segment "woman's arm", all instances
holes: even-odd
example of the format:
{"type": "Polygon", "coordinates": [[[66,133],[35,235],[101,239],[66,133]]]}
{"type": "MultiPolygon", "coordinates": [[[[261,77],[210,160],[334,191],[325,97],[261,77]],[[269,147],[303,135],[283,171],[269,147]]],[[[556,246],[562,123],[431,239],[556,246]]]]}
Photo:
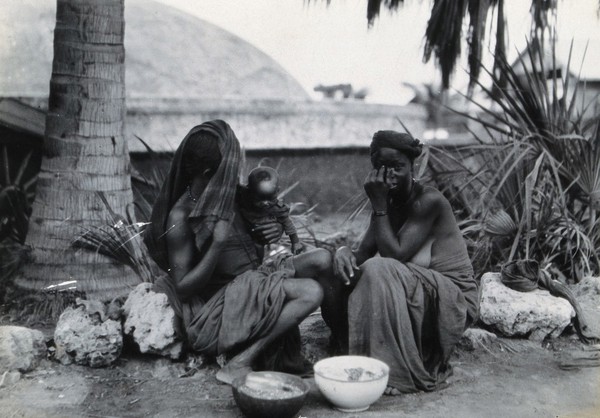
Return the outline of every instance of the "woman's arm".
{"type": "Polygon", "coordinates": [[[388,203],[389,186],[386,181],[386,168],[382,166],[378,169],[372,170],[367,177],[364,184],[365,190],[369,198],[374,214],[372,224],[376,247],[381,256],[396,259],[403,262],[409,261],[418,251],[431,235],[433,225],[440,212],[439,200],[436,195],[425,192],[418,197],[411,206],[401,209],[406,220],[397,234],[392,227],[388,215],[389,210],[388,203]]]}
{"type": "Polygon", "coordinates": [[[377,252],[377,245],[375,237],[374,221],[371,221],[367,230],[362,238],[359,243],[357,249],[353,251],[353,253],[356,259],[356,263],[359,265],[363,263],[368,259],[374,256],[377,252]]]}
{"type": "Polygon", "coordinates": [[[186,300],[192,295],[199,293],[212,277],[219,255],[226,241],[230,224],[225,221],[218,221],[215,227],[212,240],[205,254],[198,260],[200,255],[195,245],[195,236],[186,220],[177,222],[167,235],[167,243],[170,269],[169,273],[174,280],[177,293],[181,300],[186,300]]]}
{"type": "Polygon", "coordinates": [[[381,256],[393,258],[403,262],[409,261],[418,251],[432,234],[433,225],[439,213],[438,206],[435,196],[425,194],[414,203],[411,208],[407,208],[410,212],[408,218],[400,229],[397,235],[392,228],[388,216],[374,216],[374,233],[378,249],[381,256]]]}
{"type": "Polygon", "coordinates": [[[361,240],[357,249],[353,251],[349,247],[343,246],[336,250],[334,261],[334,271],[335,275],[341,278],[345,284],[349,285],[354,275],[354,271],[358,270],[358,266],[371,257],[377,252],[377,249],[374,235],[373,224],[372,222],[361,240]]]}

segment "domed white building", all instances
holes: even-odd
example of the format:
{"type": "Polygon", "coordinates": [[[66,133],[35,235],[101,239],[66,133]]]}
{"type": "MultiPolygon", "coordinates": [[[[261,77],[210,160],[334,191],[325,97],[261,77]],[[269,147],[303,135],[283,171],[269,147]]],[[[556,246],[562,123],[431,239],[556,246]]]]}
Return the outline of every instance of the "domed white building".
{"type": "MultiPolygon", "coordinates": [[[[303,89],[280,65],[267,55],[240,38],[210,23],[163,4],[148,0],[126,0],[125,8],[126,87],[128,99],[145,98],[167,98],[178,99],[191,98],[308,100],[309,96],[303,89]]],[[[0,46],[0,96],[46,97],[48,93],[53,54],[53,34],[56,12],[56,0],[4,0],[0,5],[0,31],[3,41],[0,46]]]]}

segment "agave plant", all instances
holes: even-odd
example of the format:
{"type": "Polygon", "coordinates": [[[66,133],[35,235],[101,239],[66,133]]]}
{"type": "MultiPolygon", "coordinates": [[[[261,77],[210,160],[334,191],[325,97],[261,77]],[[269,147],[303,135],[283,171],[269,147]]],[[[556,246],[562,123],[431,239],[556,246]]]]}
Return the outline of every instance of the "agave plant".
{"type": "Polygon", "coordinates": [[[28,228],[29,217],[31,210],[31,202],[34,196],[34,188],[37,176],[32,176],[28,177],[26,173],[31,161],[32,153],[28,153],[25,158],[21,161],[13,177],[11,175],[10,162],[7,147],[3,145],[2,150],[2,161],[3,171],[0,183],[0,242],[7,238],[15,242],[24,243],[28,228]]]}
{"type": "Polygon", "coordinates": [[[474,263],[480,270],[489,270],[502,263],[516,259],[534,258],[543,263],[556,265],[565,274],[577,281],[587,274],[597,273],[600,265],[598,252],[599,244],[597,215],[600,208],[600,144],[598,114],[589,120],[584,117],[588,109],[578,105],[579,86],[578,77],[570,75],[568,59],[565,78],[560,77],[553,50],[549,69],[542,47],[531,43],[526,53],[520,55],[517,64],[525,71],[519,72],[502,56],[496,57],[500,65],[501,75],[488,72],[499,94],[493,97],[492,90],[480,83],[480,88],[490,96],[501,111],[497,112],[469,98],[481,111],[480,116],[464,115],[480,124],[487,135],[475,134],[477,143],[469,148],[477,163],[468,166],[457,158],[443,157],[430,158],[430,167],[435,181],[443,185],[442,189],[453,191],[450,197],[454,204],[460,202],[463,231],[471,243],[476,243],[473,253],[474,263]],[[448,175],[453,170],[471,179],[458,187],[456,183],[448,180],[448,175]],[[560,98],[557,92],[562,89],[563,94],[560,98]],[[502,81],[507,87],[499,88],[502,81]]]}

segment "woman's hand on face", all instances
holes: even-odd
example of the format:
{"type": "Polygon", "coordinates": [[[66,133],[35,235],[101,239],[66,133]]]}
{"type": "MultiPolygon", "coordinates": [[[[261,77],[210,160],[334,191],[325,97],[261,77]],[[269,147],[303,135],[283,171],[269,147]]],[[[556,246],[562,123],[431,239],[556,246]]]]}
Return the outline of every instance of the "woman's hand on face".
{"type": "Polygon", "coordinates": [[[353,278],[355,270],[359,270],[358,269],[356,258],[349,247],[344,246],[337,249],[335,254],[333,262],[334,266],[334,273],[337,277],[341,278],[345,285],[351,285],[351,278],[353,278]]]}
{"type": "Polygon", "coordinates": [[[274,222],[256,225],[252,228],[252,232],[260,241],[268,244],[276,242],[280,239],[283,233],[283,227],[279,222],[273,221],[274,222]]]}
{"type": "Polygon", "coordinates": [[[387,210],[387,198],[389,190],[389,186],[385,180],[386,170],[385,166],[382,166],[378,169],[372,170],[367,176],[364,183],[364,188],[371,203],[374,211],[387,210]]]}
{"type": "Polygon", "coordinates": [[[227,220],[220,219],[216,222],[215,227],[213,233],[213,242],[220,243],[224,243],[229,236],[229,232],[231,227],[232,222],[227,220]]]}

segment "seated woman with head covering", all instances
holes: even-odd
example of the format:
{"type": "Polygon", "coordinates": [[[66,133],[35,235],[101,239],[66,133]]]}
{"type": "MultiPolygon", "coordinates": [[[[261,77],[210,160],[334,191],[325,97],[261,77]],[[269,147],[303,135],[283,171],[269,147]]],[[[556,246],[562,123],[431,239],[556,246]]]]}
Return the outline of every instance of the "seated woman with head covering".
{"type": "Polygon", "coordinates": [[[371,160],[373,168],[363,184],[372,208],[371,223],[356,250],[345,247],[338,248],[334,260],[334,272],[352,289],[347,302],[348,315],[349,353],[374,357],[387,363],[390,367],[388,394],[436,390],[450,374],[449,358],[465,329],[475,320],[478,310],[478,293],[466,247],[449,202],[438,190],[419,184],[413,177],[413,161],[421,153],[422,145],[408,134],[391,131],[378,131],[374,136],[371,145],[371,160]]]}
{"type": "Polygon", "coordinates": [[[327,250],[317,249],[295,257],[280,256],[274,265],[262,266],[262,255],[252,239],[270,243],[281,236],[281,227],[275,222],[254,227],[254,239],[239,212],[238,183],[240,171],[240,145],[228,123],[216,119],[193,128],[179,146],[152,212],[151,222],[144,238],[150,253],[159,266],[169,274],[158,279],[154,288],[165,293],[179,318],[190,349],[210,356],[227,355],[230,359],[217,375],[218,380],[228,383],[255,368],[293,372],[303,372],[306,366],[300,353],[300,338],[297,325],[320,305],[323,295],[322,287],[313,278],[331,276],[331,260],[327,250]]]}

